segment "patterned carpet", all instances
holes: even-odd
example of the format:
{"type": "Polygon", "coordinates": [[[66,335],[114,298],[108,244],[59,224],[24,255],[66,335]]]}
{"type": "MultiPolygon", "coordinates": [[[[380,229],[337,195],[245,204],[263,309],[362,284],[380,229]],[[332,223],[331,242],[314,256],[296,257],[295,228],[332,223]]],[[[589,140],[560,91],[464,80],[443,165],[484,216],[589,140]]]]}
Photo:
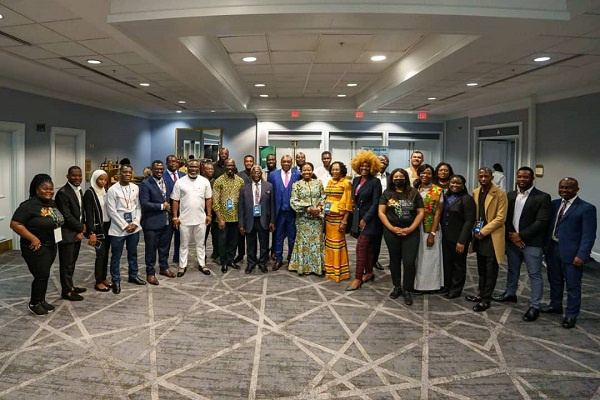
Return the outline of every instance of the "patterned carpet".
{"type": "MultiPolygon", "coordinates": [[[[214,263],[207,263],[213,274],[205,277],[192,267],[183,278],[159,277],[160,286],[138,286],[124,282],[121,295],[93,291],[93,252],[86,247],[77,266],[75,283],[88,288],[81,303],[60,300],[58,266],[53,267],[48,299],[58,309],[47,317],[37,317],[27,311],[31,277],[18,251],[0,254],[0,398],[14,399],[460,399],[587,399],[600,397],[600,301],[596,292],[600,279],[597,267],[584,275],[583,308],[575,330],[562,329],[559,315],[543,315],[533,324],[520,320],[528,305],[527,277],[522,274],[518,304],[505,305],[494,303],[488,311],[477,315],[463,298],[448,300],[438,295],[418,296],[410,307],[388,297],[392,285],[388,270],[376,271],[377,279],[354,292],[344,292],[348,282],[337,283],[314,276],[302,277],[284,270],[246,275],[242,268],[223,275],[214,263]]],[[[465,293],[476,294],[476,269],[471,255],[465,293]]],[[[503,266],[496,289],[503,290],[507,273],[503,266]]],[[[355,240],[349,237],[350,254],[353,264],[355,240]]],[[[384,244],[381,262],[387,264],[387,251],[384,244]]],[[[143,261],[143,244],[138,257],[143,261]]],[[[146,278],[143,267],[139,277],[146,278]]]]}

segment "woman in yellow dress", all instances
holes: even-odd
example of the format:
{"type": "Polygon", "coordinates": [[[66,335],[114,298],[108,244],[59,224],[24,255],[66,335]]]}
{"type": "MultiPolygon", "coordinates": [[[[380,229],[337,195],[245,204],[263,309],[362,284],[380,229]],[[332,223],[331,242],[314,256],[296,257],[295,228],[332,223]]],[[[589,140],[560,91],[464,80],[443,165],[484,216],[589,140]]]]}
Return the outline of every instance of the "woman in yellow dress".
{"type": "Polygon", "coordinates": [[[348,217],[353,208],[352,191],[352,183],[346,178],[347,172],[347,168],[342,162],[336,161],[330,165],[330,173],[332,177],[329,181],[325,192],[326,196],[324,208],[325,216],[325,278],[334,280],[336,282],[350,278],[347,246],[346,244],[345,233],[348,217]]]}

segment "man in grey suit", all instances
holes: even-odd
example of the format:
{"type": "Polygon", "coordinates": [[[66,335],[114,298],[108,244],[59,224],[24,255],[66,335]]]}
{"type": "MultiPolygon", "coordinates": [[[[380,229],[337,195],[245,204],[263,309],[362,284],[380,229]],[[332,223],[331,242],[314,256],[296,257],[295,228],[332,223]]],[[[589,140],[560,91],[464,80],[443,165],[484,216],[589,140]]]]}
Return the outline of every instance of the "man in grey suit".
{"type": "Polygon", "coordinates": [[[252,182],[245,185],[240,192],[238,212],[238,226],[240,234],[246,236],[247,250],[247,266],[245,270],[247,274],[251,274],[257,263],[260,270],[264,273],[269,272],[266,266],[268,258],[268,242],[269,231],[273,232],[275,228],[275,210],[273,188],[271,183],[262,180],[262,170],[260,166],[256,165],[251,168],[251,176],[252,182]],[[260,247],[260,254],[257,261],[257,236],[260,247]]]}

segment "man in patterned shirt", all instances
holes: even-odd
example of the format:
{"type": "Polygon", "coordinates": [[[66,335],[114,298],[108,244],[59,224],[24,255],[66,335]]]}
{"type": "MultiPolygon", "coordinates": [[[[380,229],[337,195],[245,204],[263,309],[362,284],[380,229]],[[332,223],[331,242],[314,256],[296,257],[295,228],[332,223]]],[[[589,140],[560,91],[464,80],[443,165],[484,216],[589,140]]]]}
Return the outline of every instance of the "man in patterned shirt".
{"type": "Polygon", "coordinates": [[[240,192],[245,183],[243,179],[235,174],[236,165],[234,159],[227,159],[224,165],[225,169],[225,173],[215,180],[213,187],[213,208],[217,218],[219,229],[219,250],[221,265],[221,272],[226,273],[229,267],[239,270],[239,266],[234,263],[234,258],[236,253],[238,238],[238,204],[240,192]]]}

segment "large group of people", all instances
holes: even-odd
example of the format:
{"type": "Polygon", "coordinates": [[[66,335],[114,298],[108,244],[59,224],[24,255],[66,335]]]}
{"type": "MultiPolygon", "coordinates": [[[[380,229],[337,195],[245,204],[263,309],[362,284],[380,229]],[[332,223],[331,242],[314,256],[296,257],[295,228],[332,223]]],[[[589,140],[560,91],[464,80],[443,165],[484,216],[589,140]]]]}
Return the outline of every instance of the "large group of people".
{"type": "Polygon", "coordinates": [[[557,201],[534,187],[535,171],[525,166],[517,169],[515,189],[507,193],[496,184],[499,175],[485,166],[477,170],[478,187],[469,194],[464,176],[456,174],[447,162],[429,166],[420,150],[412,153],[408,168],[396,168],[388,174],[389,157],[364,150],[356,155],[349,166],[357,175],[350,181],[347,166],[325,150],[316,169],[303,153],[297,153],[294,167],[291,155],[282,156],[279,169],[274,153],[267,156],[265,169],[256,164],[253,155],[245,155],[241,172],[225,147],[220,150],[218,161],[190,159],[183,174],[174,155],[152,162],[149,174],[139,186],[132,182],[132,165],[121,165],[117,182],[107,189],[108,177],[103,169],[92,172],[89,189],[82,193],[82,168],[73,165],[67,172],[67,183],[55,193],[51,177],[38,173],[30,184],[30,198],[21,204],[12,216],[11,227],[21,238],[21,253],[33,276],[29,310],[36,315],[46,315],[55,308],[45,300],[51,266],[58,252],[62,299],[81,302],[86,288],[76,286],[73,277],[82,241],[95,249],[95,291],[121,293],[120,258],[126,247],[129,283],[160,285],[155,271],[168,278],[183,277],[191,262],[204,275],[212,274],[207,265],[206,242],[212,236],[212,259],[224,274],[247,258],[245,274],[252,274],[256,268],[266,274],[270,258],[275,272],[284,266],[300,275],[314,274],[336,282],[351,279],[346,291],[354,291],[375,279],[375,269],[384,269],[379,260],[382,238],[387,246],[393,288],[389,296],[394,299],[402,296],[406,305],[412,305],[414,295],[440,294],[451,300],[461,296],[466,280],[467,252],[475,251],[479,278],[477,292],[466,296],[477,313],[487,310],[493,302],[516,302],[521,264],[525,263],[531,287],[529,307],[522,320],[535,321],[541,312],[563,314],[563,292],[566,284],[567,298],[562,327],[574,328],[581,304],[581,278],[596,237],[596,208],[578,197],[579,183],[571,177],[560,180],[557,201]],[[508,254],[507,286],[501,295],[494,296],[500,265],[508,254]],[[138,242],[142,230],[145,244],[146,281],[138,275],[138,242]],[[543,286],[542,267],[544,259],[548,267],[550,305],[542,305],[543,286]],[[354,276],[352,280],[346,234],[356,237],[354,276]],[[177,273],[170,270],[169,259],[172,241],[177,273]],[[190,261],[190,244],[195,243],[195,261],[190,261]],[[284,245],[287,239],[287,251],[284,263],[284,245]]]}

